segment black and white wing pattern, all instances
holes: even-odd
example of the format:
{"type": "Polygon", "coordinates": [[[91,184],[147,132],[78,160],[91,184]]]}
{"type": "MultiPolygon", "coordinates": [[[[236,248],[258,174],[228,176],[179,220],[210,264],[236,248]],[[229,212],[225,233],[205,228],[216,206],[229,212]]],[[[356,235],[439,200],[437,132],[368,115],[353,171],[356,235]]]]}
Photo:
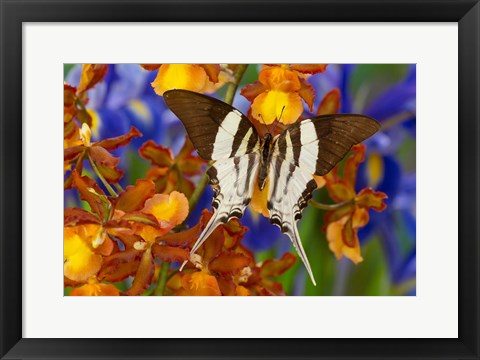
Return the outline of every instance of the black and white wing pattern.
{"type": "Polygon", "coordinates": [[[301,242],[296,223],[301,218],[303,210],[307,205],[312,196],[313,191],[318,187],[312,175],[325,175],[345,156],[352,146],[365,140],[379,130],[380,124],[374,119],[360,115],[327,115],[304,120],[291,126],[275,139],[274,143],[269,172],[270,186],[267,206],[270,212],[270,222],[280,227],[281,231],[288,235],[302,260],[314,284],[315,282],[311,268],[301,242]]]}
{"type": "Polygon", "coordinates": [[[260,160],[260,140],[256,131],[248,119],[237,110],[229,105],[214,98],[186,90],[171,90],[164,93],[163,97],[168,106],[184,124],[188,135],[200,157],[206,160],[214,160],[207,172],[215,193],[212,205],[215,211],[208,224],[191,250],[191,255],[195,252],[218,226],[232,218],[242,218],[245,209],[250,203],[260,160]]]}

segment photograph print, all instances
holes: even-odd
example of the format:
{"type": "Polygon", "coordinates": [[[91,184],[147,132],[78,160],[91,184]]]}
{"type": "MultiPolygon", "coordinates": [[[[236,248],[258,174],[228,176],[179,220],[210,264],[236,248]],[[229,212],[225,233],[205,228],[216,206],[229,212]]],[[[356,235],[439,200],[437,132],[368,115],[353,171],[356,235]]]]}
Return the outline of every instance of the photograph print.
{"type": "Polygon", "coordinates": [[[416,64],[64,64],[64,296],[416,296],[416,64]]]}

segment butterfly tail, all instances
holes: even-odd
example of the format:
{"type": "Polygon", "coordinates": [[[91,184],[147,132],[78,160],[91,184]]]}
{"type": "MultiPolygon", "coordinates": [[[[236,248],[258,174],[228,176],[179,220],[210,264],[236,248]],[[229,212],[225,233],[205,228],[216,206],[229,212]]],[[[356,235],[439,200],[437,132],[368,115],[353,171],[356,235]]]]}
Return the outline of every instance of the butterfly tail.
{"type": "MultiPolygon", "coordinates": [[[[219,215],[222,213],[219,208],[212,216],[192,248],[190,252],[190,257],[195,254],[195,253],[200,247],[204,243],[217,227],[225,222],[225,217],[219,215]]],[[[184,267],[188,261],[184,261],[179,270],[182,271],[184,267]]]]}
{"type": "Polygon", "coordinates": [[[302,245],[296,224],[294,223],[292,224],[293,229],[287,233],[291,240],[305,267],[311,279],[312,283],[316,286],[316,282],[310,265],[307,257],[302,245]]]}

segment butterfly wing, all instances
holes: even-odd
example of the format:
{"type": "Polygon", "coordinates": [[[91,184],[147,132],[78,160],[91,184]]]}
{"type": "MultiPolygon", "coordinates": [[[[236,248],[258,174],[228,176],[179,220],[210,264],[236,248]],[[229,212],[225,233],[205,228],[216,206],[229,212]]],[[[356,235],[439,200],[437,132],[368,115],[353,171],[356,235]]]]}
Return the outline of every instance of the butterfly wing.
{"type": "Polygon", "coordinates": [[[277,139],[275,153],[284,159],[292,162],[306,172],[315,175],[325,175],[346,155],[353,145],[360,143],[374,134],[379,130],[381,125],[375,120],[369,117],[363,115],[349,114],[337,114],[333,115],[326,115],[304,120],[291,126],[280,135],[277,139]]]}
{"type": "Polygon", "coordinates": [[[352,146],[363,141],[379,130],[380,124],[373,119],[360,115],[327,115],[301,121],[291,126],[280,135],[274,142],[269,172],[270,184],[268,201],[267,206],[270,212],[270,222],[280,227],[281,231],[289,236],[315,285],[315,280],[308,260],[302,245],[296,224],[300,220],[303,210],[307,205],[312,196],[313,191],[318,187],[312,175],[325,175],[345,156],[352,146]]]}
{"type": "Polygon", "coordinates": [[[259,163],[260,140],[256,131],[248,119],[232,106],[211,97],[185,90],[171,90],[164,93],[164,99],[169,108],[174,112],[184,125],[191,141],[200,156],[205,159],[214,161],[207,172],[215,192],[212,207],[216,210],[192,249],[190,254],[193,254],[219,225],[227,222],[230,218],[241,218],[246,207],[250,203],[259,163]]]}

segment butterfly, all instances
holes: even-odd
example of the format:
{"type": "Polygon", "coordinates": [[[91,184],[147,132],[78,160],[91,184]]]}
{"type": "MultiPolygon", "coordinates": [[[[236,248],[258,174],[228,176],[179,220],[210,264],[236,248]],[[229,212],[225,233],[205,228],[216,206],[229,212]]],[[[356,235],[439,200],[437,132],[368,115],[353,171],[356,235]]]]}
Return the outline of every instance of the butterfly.
{"type": "Polygon", "coordinates": [[[267,205],[270,215],[270,222],[276,225],[289,236],[313,283],[316,284],[310,265],[302,245],[297,227],[303,211],[317,186],[314,175],[325,175],[346,155],[353,145],[360,143],[374,134],[380,129],[380,124],[375,120],[364,115],[348,114],[323,115],[303,120],[291,125],[280,134],[274,137],[268,132],[262,138],[247,117],[233,107],[217,99],[187,90],[169,90],[162,95],[168,107],[181,120],[192,143],[200,157],[212,162],[207,171],[214,193],[212,205],[214,213],[190,251],[192,256],[217,227],[233,218],[240,218],[251,201],[255,185],[261,190],[265,188],[268,180],[268,196],[267,205]]]}

